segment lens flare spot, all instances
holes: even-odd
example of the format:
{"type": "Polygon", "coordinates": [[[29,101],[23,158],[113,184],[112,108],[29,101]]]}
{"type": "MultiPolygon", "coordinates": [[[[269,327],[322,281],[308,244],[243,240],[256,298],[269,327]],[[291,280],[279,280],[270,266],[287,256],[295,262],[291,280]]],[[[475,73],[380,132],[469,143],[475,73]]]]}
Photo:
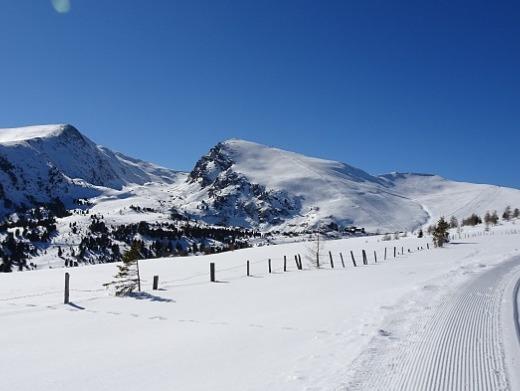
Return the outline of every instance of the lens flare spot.
{"type": "Polygon", "coordinates": [[[70,0],[51,0],[51,2],[55,10],[59,13],[67,13],[70,11],[71,7],[71,5],[70,0]]]}

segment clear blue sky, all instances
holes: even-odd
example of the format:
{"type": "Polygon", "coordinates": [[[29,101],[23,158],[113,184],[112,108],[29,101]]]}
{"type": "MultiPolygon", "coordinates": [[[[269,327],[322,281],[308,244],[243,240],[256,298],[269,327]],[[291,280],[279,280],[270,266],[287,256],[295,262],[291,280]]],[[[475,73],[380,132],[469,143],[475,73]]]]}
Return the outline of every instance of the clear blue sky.
{"type": "Polygon", "coordinates": [[[455,179],[520,187],[520,3],[516,1],[381,1],[185,0],[72,0],[69,13],[58,13],[49,0],[0,0],[0,127],[64,122],[73,124],[94,141],[130,155],[176,169],[190,170],[197,159],[219,140],[238,137],[307,154],[344,161],[375,174],[397,170],[436,173],[455,179]]]}

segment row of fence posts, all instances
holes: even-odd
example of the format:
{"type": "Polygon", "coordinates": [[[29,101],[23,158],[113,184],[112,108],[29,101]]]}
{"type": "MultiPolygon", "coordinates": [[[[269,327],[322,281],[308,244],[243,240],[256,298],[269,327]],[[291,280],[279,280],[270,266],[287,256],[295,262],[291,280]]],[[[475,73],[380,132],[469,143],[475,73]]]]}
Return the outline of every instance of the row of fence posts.
{"type": "MultiPolygon", "coordinates": [[[[211,262],[210,265],[210,282],[217,282],[216,277],[215,263],[211,262]]],[[[298,254],[294,256],[295,263],[297,270],[303,270],[301,255],[298,254]]],[[[363,265],[368,265],[368,257],[366,252],[363,248],[362,253],[362,261],[363,265]]],[[[330,266],[333,270],[335,267],[334,259],[331,251],[328,251],[330,266]]],[[[250,278],[251,274],[250,260],[246,260],[246,276],[250,278]]],[[[350,253],[353,266],[358,267],[356,259],[353,251],[351,249],[350,253]]],[[[287,256],[283,255],[283,271],[287,273],[287,256]]],[[[272,262],[270,257],[267,261],[268,265],[268,273],[272,274],[272,262]]],[[[339,254],[342,267],[346,268],[346,266],[342,251],[339,254]]],[[[397,247],[393,247],[393,257],[396,258],[398,254],[398,250],[397,247]]],[[[377,251],[374,250],[373,254],[375,263],[378,263],[377,251]]],[[[387,260],[388,249],[385,246],[383,259],[387,260]]],[[[316,259],[316,266],[320,269],[321,264],[318,256],[316,259]]],[[[401,255],[405,255],[404,247],[401,247],[401,255]]],[[[418,251],[425,249],[421,246],[417,247],[418,251]]],[[[427,249],[430,249],[429,243],[426,243],[427,249]]],[[[412,253],[410,249],[407,249],[408,253],[412,253]]]]}
{"type": "MultiPolygon", "coordinates": [[[[65,276],[64,304],[70,304],[70,274],[66,271],[65,276]]],[[[216,273],[215,262],[210,262],[210,282],[217,282],[216,277],[216,273]]],[[[295,263],[297,270],[303,270],[303,266],[301,256],[299,253],[294,256],[295,263]]],[[[153,290],[159,290],[159,275],[153,275],[153,290]]],[[[365,250],[363,248],[362,253],[362,259],[363,265],[368,265],[368,258],[365,250]]],[[[334,269],[335,267],[333,256],[331,251],[329,251],[330,268],[334,269]]],[[[246,265],[246,276],[251,276],[250,260],[247,260],[246,265]]],[[[352,250],[351,249],[350,254],[352,263],[354,267],[357,267],[356,259],[352,250]]],[[[283,271],[287,273],[287,256],[284,254],[283,261],[283,271]]],[[[346,267],[344,258],[342,252],[339,253],[342,266],[344,268],[346,267]]],[[[268,260],[268,271],[270,275],[272,272],[272,268],[271,257],[268,260]]],[[[393,246],[393,257],[397,258],[397,247],[393,246]]],[[[374,262],[378,264],[377,253],[374,249],[374,262]]],[[[387,249],[385,246],[384,255],[384,260],[387,260],[387,249]]],[[[317,258],[317,267],[320,267],[319,255],[317,258]]],[[[404,247],[402,247],[401,252],[404,256],[404,247]]],[[[426,244],[428,251],[430,248],[429,243],[426,244]]],[[[418,247],[418,250],[423,249],[422,247],[418,247]]],[[[409,248],[407,252],[411,252],[409,248]]]]}
{"type": "MultiPolygon", "coordinates": [[[[482,231],[484,232],[476,231],[478,232],[468,233],[463,233],[465,234],[460,233],[451,235],[450,238],[453,240],[457,239],[457,235],[459,240],[472,238],[484,236],[493,236],[495,235],[495,231],[482,231]]],[[[496,231],[497,236],[498,235],[511,235],[518,234],[518,230],[514,229],[510,230],[496,231]]]]}
{"type": "MultiPolygon", "coordinates": [[[[67,271],[65,274],[64,304],[70,304],[70,275],[67,271]]],[[[217,282],[216,275],[215,263],[211,262],[210,265],[210,282],[217,282]]],[[[302,260],[300,254],[296,254],[294,258],[297,270],[303,270],[302,260]]],[[[153,275],[153,290],[159,290],[159,275],[153,275]]],[[[362,253],[362,259],[363,265],[368,265],[368,258],[365,250],[363,248],[362,253]]],[[[247,259],[246,268],[246,273],[248,277],[251,276],[250,261],[247,259]]],[[[329,251],[330,268],[335,268],[334,260],[331,251],[329,251]]],[[[351,259],[353,266],[357,268],[357,263],[353,251],[350,251],[351,259]]],[[[283,263],[283,271],[287,273],[287,256],[284,254],[283,263]]],[[[466,238],[485,235],[487,233],[479,233],[471,235],[468,234],[462,235],[466,238]]],[[[339,253],[342,266],[344,268],[346,267],[342,252],[339,253]]],[[[271,260],[269,257],[268,262],[268,269],[270,275],[272,272],[272,267],[271,260]]],[[[393,258],[397,257],[398,249],[394,245],[393,250],[393,258]]],[[[374,259],[375,263],[378,263],[377,253],[374,249],[374,259]]],[[[384,248],[384,260],[387,260],[387,247],[384,248]]],[[[510,232],[506,232],[506,234],[517,234],[518,230],[511,230],[510,232]]],[[[320,266],[320,259],[318,254],[316,261],[318,269],[320,266]]],[[[404,245],[401,248],[401,255],[404,255],[404,245]]],[[[429,243],[425,243],[428,250],[430,249],[429,243]]],[[[423,247],[417,247],[418,251],[423,250],[423,247]]],[[[490,235],[494,235],[493,230],[487,234],[490,235]]],[[[139,279],[139,291],[140,289],[140,277],[139,279]]],[[[408,249],[408,253],[411,253],[410,249],[408,249]]],[[[459,234],[459,238],[461,238],[461,234],[459,234]]]]}

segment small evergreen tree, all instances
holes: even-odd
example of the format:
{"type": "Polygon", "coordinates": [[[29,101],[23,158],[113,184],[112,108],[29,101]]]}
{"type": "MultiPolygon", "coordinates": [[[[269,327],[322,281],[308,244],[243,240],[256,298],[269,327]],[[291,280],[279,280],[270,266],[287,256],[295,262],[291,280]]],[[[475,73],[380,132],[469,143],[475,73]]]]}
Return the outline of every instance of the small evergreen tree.
{"type": "Polygon", "coordinates": [[[474,213],[469,217],[467,218],[462,220],[462,225],[465,226],[475,226],[482,223],[482,219],[477,215],[474,213]]]}
{"type": "Polygon", "coordinates": [[[497,212],[498,211],[494,211],[492,215],[491,214],[491,218],[490,222],[495,225],[498,223],[499,219],[497,212]]]}
{"type": "Polygon", "coordinates": [[[433,238],[434,246],[437,247],[443,247],[444,244],[449,242],[449,234],[448,232],[449,226],[448,222],[443,218],[445,217],[441,217],[438,222],[433,231],[433,238]]]}
{"type": "Polygon", "coordinates": [[[492,219],[491,214],[488,210],[485,215],[484,220],[487,227],[490,223],[491,225],[492,219]]]}
{"type": "Polygon", "coordinates": [[[504,211],[502,215],[502,219],[506,221],[509,221],[511,219],[512,215],[511,207],[509,206],[507,206],[504,211]]]}
{"type": "Polygon", "coordinates": [[[2,257],[2,262],[0,265],[0,272],[5,272],[3,273],[12,272],[12,263],[8,256],[4,255],[2,257]]]}
{"type": "Polygon", "coordinates": [[[517,218],[520,217],[520,209],[516,208],[515,208],[513,212],[513,218],[517,218]]]}
{"type": "Polygon", "coordinates": [[[105,286],[109,286],[113,285],[115,289],[115,296],[125,296],[136,290],[140,290],[140,279],[139,274],[138,261],[141,257],[140,250],[140,245],[136,240],[132,244],[130,249],[123,254],[122,259],[122,264],[118,266],[118,272],[112,282],[105,284],[105,286]]]}
{"type": "Polygon", "coordinates": [[[417,236],[419,238],[423,238],[424,234],[423,235],[423,231],[424,230],[420,229],[417,236]]]}
{"type": "Polygon", "coordinates": [[[459,225],[457,218],[454,216],[452,216],[450,220],[450,228],[457,228],[459,225]]]}

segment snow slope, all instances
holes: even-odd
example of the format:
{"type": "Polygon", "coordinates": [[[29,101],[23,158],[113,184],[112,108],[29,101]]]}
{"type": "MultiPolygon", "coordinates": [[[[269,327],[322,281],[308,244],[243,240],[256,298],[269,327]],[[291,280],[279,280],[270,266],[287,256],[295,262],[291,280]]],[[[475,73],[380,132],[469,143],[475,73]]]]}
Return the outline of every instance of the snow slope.
{"type": "Polygon", "coordinates": [[[0,275],[0,318],[3,326],[0,335],[0,389],[25,391],[38,389],[69,390],[140,390],[144,388],[194,390],[374,390],[398,389],[402,383],[415,390],[515,390],[514,369],[506,364],[520,350],[515,336],[510,337],[501,331],[516,324],[512,316],[498,315],[498,303],[507,302],[504,288],[506,280],[520,279],[519,254],[519,229],[509,223],[483,235],[483,226],[464,230],[462,239],[444,249],[418,250],[431,240],[410,237],[388,242],[380,241],[381,237],[358,238],[325,242],[325,253],[330,250],[335,260],[335,269],[326,264],[319,271],[311,267],[306,255],[310,244],[298,243],[249,249],[209,256],[140,261],[145,293],[135,298],[114,298],[101,287],[115,273],[116,265],[110,264],[71,269],[71,306],[62,305],[63,269],[0,275]],[[359,261],[362,248],[369,254],[369,265],[354,268],[348,256],[351,250],[359,261]],[[208,282],[208,262],[216,262],[218,284],[208,282]],[[296,271],[292,259],[295,253],[302,253],[305,271],[296,271]],[[153,275],[160,275],[160,291],[152,291],[150,287],[153,275]],[[253,277],[245,277],[245,260],[251,260],[253,277]],[[283,254],[289,256],[288,272],[282,272],[283,254]],[[404,254],[393,258],[393,247],[404,248],[404,254]],[[272,258],[273,274],[268,274],[267,258],[272,258]],[[375,250],[379,256],[377,265],[371,253],[375,250]],[[344,255],[345,268],[341,267],[340,252],[344,255]],[[383,260],[385,247],[389,249],[387,260],[383,260]],[[436,338],[443,346],[444,350],[435,345],[436,338]],[[443,376],[434,375],[441,367],[443,376]]]}
{"type": "Polygon", "coordinates": [[[351,225],[365,228],[370,231],[388,232],[414,230],[442,216],[464,218],[474,213],[484,214],[488,210],[503,210],[507,205],[520,206],[520,190],[450,181],[438,176],[415,174],[393,174],[374,176],[344,163],[308,157],[303,155],[242,140],[232,139],[217,145],[197,163],[190,175],[189,185],[179,189],[183,199],[179,206],[193,216],[213,222],[256,227],[267,230],[303,231],[334,223],[344,227],[351,225]]]}
{"type": "Polygon", "coordinates": [[[508,206],[517,207],[520,203],[520,191],[516,189],[491,185],[452,181],[435,175],[393,173],[379,177],[385,180],[393,191],[424,206],[432,216],[432,220],[436,220],[442,216],[446,217],[455,216],[460,220],[469,216],[473,213],[483,216],[487,212],[496,210],[500,213],[508,206]]]}
{"type": "Polygon", "coordinates": [[[162,183],[173,183],[178,176],[177,172],[127,157],[95,144],[70,125],[47,125],[10,129],[0,129],[0,182],[2,190],[3,209],[11,209],[8,205],[31,205],[35,202],[47,202],[56,196],[69,203],[75,198],[89,198],[103,193],[104,188],[121,190],[124,186],[137,184],[141,185],[147,182],[162,183]]]}
{"type": "Polygon", "coordinates": [[[337,162],[314,158],[246,141],[233,139],[219,144],[198,162],[191,174],[192,185],[185,190],[187,203],[185,209],[194,216],[222,218],[242,226],[257,226],[263,229],[280,229],[290,231],[303,231],[334,223],[344,227],[354,225],[373,231],[380,230],[385,231],[408,230],[427,222],[428,215],[417,203],[394,193],[384,186],[385,182],[359,169],[337,162]]]}

